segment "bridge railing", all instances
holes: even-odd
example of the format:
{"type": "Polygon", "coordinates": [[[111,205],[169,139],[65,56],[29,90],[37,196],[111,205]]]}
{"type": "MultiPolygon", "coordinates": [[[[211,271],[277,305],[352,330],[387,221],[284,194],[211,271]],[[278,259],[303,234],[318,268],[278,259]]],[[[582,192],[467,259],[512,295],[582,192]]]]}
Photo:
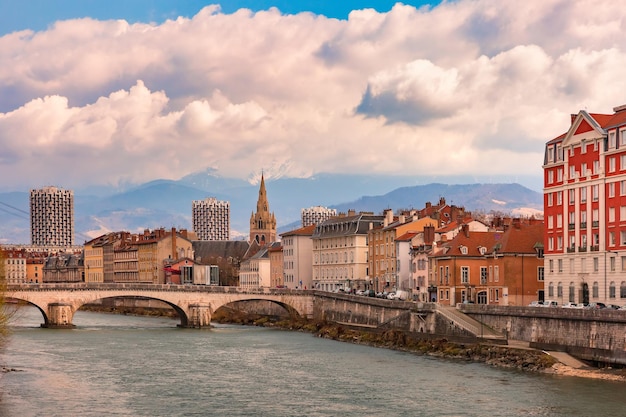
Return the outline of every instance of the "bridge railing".
{"type": "Polygon", "coordinates": [[[281,288],[244,288],[232,286],[216,286],[181,284],[162,284],[140,283],[104,283],[83,282],[79,283],[39,283],[7,284],[7,296],[10,296],[11,292],[26,291],[113,291],[117,290],[122,291],[162,291],[185,292],[228,293],[245,294],[298,295],[309,295],[314,292],[311,290],[300,290],[281,288]]]}

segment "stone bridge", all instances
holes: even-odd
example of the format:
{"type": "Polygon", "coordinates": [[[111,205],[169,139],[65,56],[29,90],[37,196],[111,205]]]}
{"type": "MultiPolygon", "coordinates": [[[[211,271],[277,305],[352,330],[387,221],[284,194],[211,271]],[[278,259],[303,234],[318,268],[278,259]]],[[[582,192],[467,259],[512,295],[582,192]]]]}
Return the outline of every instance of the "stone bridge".
{"type": "Polygon", "coordinates": [[[116,298],[141,297],[165,302],[177,312],[181,320],[180,327],[202,328],[210,326],[212,314],[220,307],[238,301],[266,300],[278,304],[291,313],[310,318],[313,314],[313,292],[305,290],[271,289],[245,290],[235,287],[222,287],[194,285],[159,284],[79,283],[56,283],[54,284],[20,284],[7,286],[6,297],[35,306],[41,311],[44,321],[41,327],[60,328],[74,327],[72,322],[75,312],[83,305],[107,298],[116,298]]]}

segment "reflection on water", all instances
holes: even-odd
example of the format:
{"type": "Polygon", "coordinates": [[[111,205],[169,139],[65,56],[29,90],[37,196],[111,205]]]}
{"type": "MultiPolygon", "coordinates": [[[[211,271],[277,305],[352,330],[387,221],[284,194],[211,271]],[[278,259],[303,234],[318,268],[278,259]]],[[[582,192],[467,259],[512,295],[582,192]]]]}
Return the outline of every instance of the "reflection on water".
{"type": "Polygon", "coordinates": [[[11,339],[2,357],[3,365],[20,370],[3,375],[0,416],[202,416],[206,415],[229,416],[554,416],[621,415],[626,402],[621,394],[624,385],[609,382],[529,374],[492,368],[485,365],[442,360],[316,338],[306,334],[252,327],[219,325],[205,330],[177,328],[178,320],[81,312],[76,312],[73,330],[55,330],[38,328],[43,319],[37,309],[25,308],[14,317],[11,339]]]}

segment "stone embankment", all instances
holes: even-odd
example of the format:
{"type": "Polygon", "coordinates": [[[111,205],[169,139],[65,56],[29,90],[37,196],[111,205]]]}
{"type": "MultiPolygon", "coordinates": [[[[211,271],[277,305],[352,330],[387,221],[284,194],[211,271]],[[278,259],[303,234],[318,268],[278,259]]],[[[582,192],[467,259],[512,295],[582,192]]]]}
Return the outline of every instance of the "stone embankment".
{"type": "Polygon", "coordinates": [[[366,329],[352,329],[338,324],[315,322],[309,320],[285,318],[271,318],[266,316],[246,314],[236,310],[220,309],[213,318],[214,322],[270,327],[288,330],[308,332],[320,337],[347,342],[398,350],[454,360],[478,362],[497,367],[564,376],[570,376],[626,382],[626,370],[622,369],[574,368],[561,363],[552,356],[540,350],[502,345],[453,343],[444,338],[428,339],[419,338],[415,335],[397,330],[377,331],[366,329]]]}

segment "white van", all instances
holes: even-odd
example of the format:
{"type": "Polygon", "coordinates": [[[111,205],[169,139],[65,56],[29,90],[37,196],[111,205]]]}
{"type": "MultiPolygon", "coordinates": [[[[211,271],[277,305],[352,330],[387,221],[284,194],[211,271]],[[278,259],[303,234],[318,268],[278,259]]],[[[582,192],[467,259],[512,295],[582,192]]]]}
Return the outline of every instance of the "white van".
{"type": "Polygon", "coordinates": [[[558,302],[553,300],[544,300],[542,307],[558,307],[558,302]]]}

